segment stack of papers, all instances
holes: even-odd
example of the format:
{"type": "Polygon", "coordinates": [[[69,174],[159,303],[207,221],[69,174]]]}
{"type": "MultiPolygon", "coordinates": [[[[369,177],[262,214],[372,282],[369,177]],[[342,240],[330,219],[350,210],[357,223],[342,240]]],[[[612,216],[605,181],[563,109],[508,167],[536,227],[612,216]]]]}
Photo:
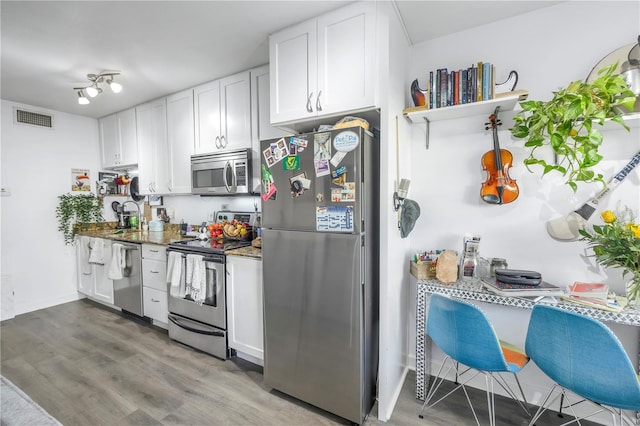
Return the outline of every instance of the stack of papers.
{"type": "Polygon", "coordinates": [[[614,294],[609,294],[609,289],[607,284],[599,283],[590,283],[576,282],[568,287],[568,294],[562,298],[564,300],[581,305],[613,312],[619,312],[624,308],[624,303],[620,303],[617,299],[614,294]]]}

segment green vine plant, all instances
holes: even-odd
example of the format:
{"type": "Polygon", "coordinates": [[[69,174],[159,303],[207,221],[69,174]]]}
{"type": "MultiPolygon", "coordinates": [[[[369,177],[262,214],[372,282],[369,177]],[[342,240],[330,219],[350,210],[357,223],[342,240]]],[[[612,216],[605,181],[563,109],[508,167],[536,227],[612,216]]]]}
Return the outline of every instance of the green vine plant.
{"type": "Polygon", "coordinates": [[[65,245],[73,243],[76,231],[74,225],[82,226],[94,222],[104,222],[101,200],[92,193],[88,194],[73,195],[69,193],[58,196],[59,203],[56,209],[56,217],[59,223],[58,230],[63,233],[65,245]]]}
{"type": "Polygon", "coordinates": [[[529,166],[541,166],[543,176],[552,171],[558,172],[567,178],[565,183],[576,191],[578,182],[590,183],[597,182],[606,185],[602,175],[591,170],[604,158],[597,152],[603,141],[603,136],[597,126],[602,126],[607,118],[619,124],[629,131],[629,127],[623,121],[619,106],[623,106],[633,111],[636,97],[622,77],[614,72],[618,63],[600,69],[597,78],[591,82],[574,81],[565,88],[554,92],[553,98],[546,102],[532,100],[520,102],[523,111],[514,117],[514,125],[510,130],[515,138],[526,139],[524,146],[530,149],[529,156],[523,161],[529,172],[534,172],[529,166]],[[537,150],[548,145],[553,149],[556,159],[555,163],[548,163],[537,155],[537,150]]]}

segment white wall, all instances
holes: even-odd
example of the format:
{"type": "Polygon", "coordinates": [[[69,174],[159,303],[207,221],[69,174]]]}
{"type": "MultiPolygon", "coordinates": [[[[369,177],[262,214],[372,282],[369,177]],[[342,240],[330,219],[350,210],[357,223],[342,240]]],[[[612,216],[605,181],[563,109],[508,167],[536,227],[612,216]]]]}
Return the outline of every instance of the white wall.
{"type": "MultiPolygon", "coordinates": [[[[503,125],[499,133],[500,144],[515,155],[511,176],[517,180],[521,195],[514,203],[501,206],[487,205],[480,200],[479,190],[486,177],[480,165],[480,157],[493,147],[491,133],[482,126],[488,116],[432,123],[429,150],[425,149],[423,124],[412,125],[412,193],[422,207],[422,214],[411,237],[411,253],[427,249],[445,248],[461,251],[464,232],[480,234],[482,238],[480,249],[482,256],[506,258],[511,268],[538,270],[547,281],[563,286],[579,281],[606,281],[615,291],[623,291],[624,285],[618,270],[602,271],[585,257],[585,244],[581,242],[557,242],[546,233],[546,221],[574,210],[601,189],[598,185],[582,185],[575,195],[559,176],[548,176],[541,180],[539,173],[530,174],[521,162],[526,156],[522,141],[513,139],[508,131],[514,112],[501,114],[503,125]]],[[[640,31],[640,3],[634,2],[568,2],[444,37],[415,46],[412,52],[411,76],[420,76],[420,86],[425,88],[429,70],[445,67],[452,69],[466,68],[476,61],[490,62],[496,65],[497,81],[506,80],[509,70],[516,69],[520,78],[518,88],[530,90],[529,100],[549,100],[553,91],[575,80],[583,80],[599,60],[614,50],[635,41],[640,31]]],[[[605,159],[598,168],[608,181],[640,150],[640,138],[638,126],[629,133],[612,126],[606,133],[602,153],[605,159]]],[[[523,347],[529,312],[486,305],[486,310],[501,336],[523,347]]],[[[616,207],[618,200],[638,211],[640,207],[640,174],[637,169],[599,206],[599,211],[616,207]]],[[[633,327],[612,326],[631,355],[637,354],[640,331],[633,327]]],[[[532,365],[521,376],[529,392],[544,391],[549,381],[532,365]]],[[[415,354],[415,322],[408,325],[411,336],[409,353],[415,354]]],[[[589,221],[596,224],[600,218],[597,211],[589,221]]],[[[415,320],[414,306],[408,306],[415,320]]],[[[436,350],[434,360],[441,359],[436,350]]],[[[415,357],[407,362],[415,365],[415,357]]]]}
{"type": "Polygon", "coordinates": [[[380,77],[383,96],[381,100],[380,181],[380,242],[381,246],[380,263],[380,351],[378,401],[378,419],[385,421],[389,419],[401,390],[407,370],[406,351],[409,336],[406,331],[406,326],[410,321],[406,307],[408,297],[408,270],[404,266],[405,254],[409,249],[409,239],[402,239],[397,224],[397,215],[393,208],[393,195],[397,174],[396,158],[400,165],[400,178],[407,177],[410,172],[410,153],[409,128],[402,114],[405,103],[406,64],[411,60],[409,47],[394,10],[389,2],[378,2],[379,21],[377,32],[381,45],[380,68],[380,77]],[[396,118],[397,118],[400,149],[400,155],[396,156],[396,118]]]}
{"type": "MultiPolygon", "coordinates": [[[[19,314],[78,299],[76,285],[73,246],[64,246],[62,234],[57,230],[58,224],[55,213],[59,195],[71,192],[71,168],[89,169],[92,180],[96,180],[99,168],[97,120],[10,102],[3,100],[1,106],[2,123],[1,134],[1,187],[10,189],[11,195],[0,199],[1,219],[1,257],[3,297],[9,286],[13,286],[14,296],[13,314],[19,314]],[[12,123],[13,106],[19,106],[25,110],[54,115],[54,129],[48,129],[12,123]]],[[[10,307],[3,304],[1,319],[12,317],[10,307]]]]}

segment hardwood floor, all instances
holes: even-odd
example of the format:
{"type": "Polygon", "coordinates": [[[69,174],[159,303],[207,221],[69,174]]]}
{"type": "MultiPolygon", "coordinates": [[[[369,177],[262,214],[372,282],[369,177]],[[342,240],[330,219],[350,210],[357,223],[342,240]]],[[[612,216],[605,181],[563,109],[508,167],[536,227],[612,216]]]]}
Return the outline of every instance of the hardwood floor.
{"type": "MultiPolygon", "coordinates": [[[[0,323],[1,374],[14,383],[64,425],[341,425],[349,422],[279,392],[268,389],[263,385],[262,368],[238,358],[225,362],[170,340],[164,331],[128,317],[85,299],[25,314],[0,323]]],[[[366,425],[466,425],[474,423],[462,393],[448,399],[426,413],[423,420],[416,415],[422,403],[414,398],[415,373],[410,371],[391,419],[385,423],[376,419],[376,406],[366,421],[366,425]]],[[[504,425],[526,425],[529,418],[510,400],[496,396],[497,423],[504,425]]],[[[472,390],[471,395],[482,423],[486,423],[486,398],[484,392],[472,390]]],[[[538,426],[559,424],[566,420],[550,414],[538,422],[538,426]]]]}

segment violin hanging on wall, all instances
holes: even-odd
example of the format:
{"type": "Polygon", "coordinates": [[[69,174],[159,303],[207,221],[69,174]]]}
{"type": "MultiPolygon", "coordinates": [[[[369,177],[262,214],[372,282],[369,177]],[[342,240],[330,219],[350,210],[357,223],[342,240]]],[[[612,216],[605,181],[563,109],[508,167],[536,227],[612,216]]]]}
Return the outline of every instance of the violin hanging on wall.
{"type": "Polygon", "coordinates": [[[492,129],[494,148],[483,155],[481,161],[482,167],[487,173],[487,180],[482,184],[481,191],[481,197],[483,201],[492,204],[505,204],[513,202],[519,196],[519,189],[515,180],[510,178],[509,173],[513,160],[513,157],[510,151],[500,148],[498,137],[497,129],[502,123],[497,119],[499,107],[497,107],[494,113],[489,116],[489,122],[485,123],[485,130],[492,129]]]}

